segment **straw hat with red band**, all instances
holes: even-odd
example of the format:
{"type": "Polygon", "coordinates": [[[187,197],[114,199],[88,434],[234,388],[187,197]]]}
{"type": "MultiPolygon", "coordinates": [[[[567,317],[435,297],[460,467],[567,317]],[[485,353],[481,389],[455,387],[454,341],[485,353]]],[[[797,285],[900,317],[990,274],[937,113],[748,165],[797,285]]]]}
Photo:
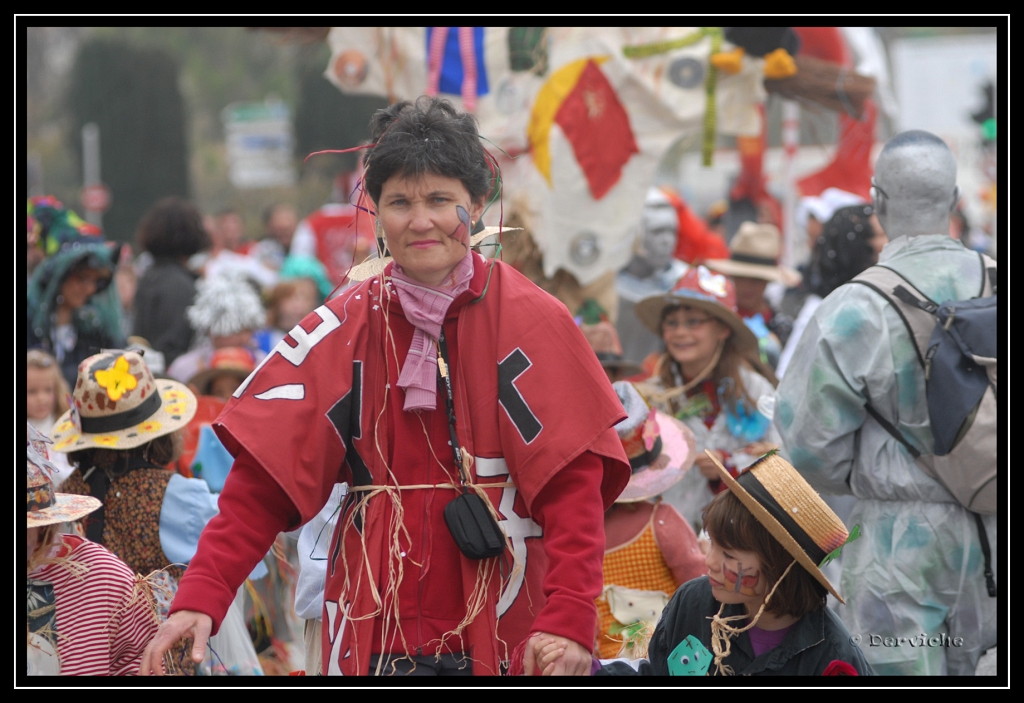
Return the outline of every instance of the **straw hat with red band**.
{"type": "Polygon", "coordinates": [[[49,460],[46,445],[51,441],[28,424],[27,469],[27,528],[39,527],[78,520],[101,507],[101,501],[93,497],[54,492],[51,476],[58,471],[49,460]]]}
{"type": "Polygon", "coordinates": [[[757,338],[737,313],[735,287],[726,276],[712,272],[704,266],[689,267],[670,292],[647,297],[638,302],[634,309],[638,318],[649,329],[660,337],[662,333],[661,327],[662,315],[666,308],[683,306],[704,311],[714,316],[732,329],[734,344],[738,351],[757,355],[758,345],[757,338]]]}
{"type": "Polygon", "coordinates": [[[777,453],[769,453],[758,459],[735,478],[728,471],[711,452],[707,451],[718,470],[721,478],[732,492],[767,530],[797,561],[807,571],[839,601],[846,604],[835,587],[826,578],[819,565],[849,540],[850,534],[844,524],[799,473],[777,453]]]}
{"type": "Polygon", "coordinates": [[[155,379],[139,352],[131,350],[105,350],[80,362],[71,409],[58,419],[53,429],[54,451],[71,452],[88,448],[131,449],[185,426],[196,412],[196,397],[184,384],[168,379],[155,379]]]}
{"type": "Polygon", "coordinates": [[[633,385],[623,380],[612,385],[629,416],[616,425],[616,430],[631,465],[632,475],[626,487],[615,501],[623,503],[642,501],[660,495],[680,480],[695,460],[695,441],[692,433],[686,425],[664,413],[651,409],[633,385]]]}
{"type": "Polygon", "coordinates": [[[730,259],[711,259],[706,261],[706,265],[712,269],[730,276],[753,278],[768,281],[780,281],[791,288],[801,282],[801,275],[795,270],[777,265],[780,254],[780,234],[778,228],[771,224],[761,224],[747,221],[743,223],[734,236],[730,244],[730,259]]]}

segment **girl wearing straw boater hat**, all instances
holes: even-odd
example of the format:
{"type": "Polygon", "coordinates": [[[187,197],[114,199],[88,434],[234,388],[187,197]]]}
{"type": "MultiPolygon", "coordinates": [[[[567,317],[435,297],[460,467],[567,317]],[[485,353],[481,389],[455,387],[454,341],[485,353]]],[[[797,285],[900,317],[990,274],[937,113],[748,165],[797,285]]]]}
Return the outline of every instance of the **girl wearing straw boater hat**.
{"type": "Polygon", "coordinates": [[[699,265],[690,269],[669,293],[646,298],[636,305],[637,314],[647,327],[662,336],[666,351],[659,359],[652,377],[636,387],[654,407],[684,422],[693,433],[697,452],[696,468],[665,493],[665,497],[698,531],[703,507],[724,487],[713,464],[704,453],[707,448],[734,473],[769,449],[782,443],[771,421],[775,377],[759,359],[756,338],[737,313],[735,288],[728,278],[699,265]]]}
{"type": "MultiPolygon", "coordinates": [[[[217,498],[204,481],[185,477],[167,468],[182,452],[181,432],[196,412],[197,399],[186,385],[169,379],[155,379],[140,353],[134,350],[106,350],[81,362],[74,390],[72,408],[57,421],[54,430],[54,451],[67,453],[76,469],[63,486],[65,491],[98,499],[103,505],[83,521],[86,537],[112,551],[134,571],[152,581],[161,618],[166,618],[168,606],[184,570],[196,550],[200,532],[218,511],[217,498]]],[[[195,668],[189,656],[181,656],[185,646],[182,642],[172,656],[186,674],[195,668]]]]}
{"type": "Polygon", "coordinates": [[[151,593],[146,582],[136,578],[124,563],[102,546],[76,535],[60,533],[61,524],[80,519],[102,507],[100,501],[91,497],[54,492],[52,477],[56,467],[50,462],[46,446],[51,441],[29,425],[27,453],[27,651],[28,675],[135,675],[146,645],[156,632],[158,621],[151,593]]]}
{"type": "Polygon", "coordinates": [[[665,609],[654,633],[646,660],[641,661],[637,670],[620,662],[606,665],[600,673],[614,675],[787,675],[791,676],[868,675],[873,671],[840,619],[825,605],[827,592],[844,601],[822,572],[820,567],[837,556],[843,546],[860,535],[858,526],[851,533],[791,465],[775,452],[764,455],[736,477],[709,454],[727,488],[704,511],[704,522],[712,542],[706,558],[707,576],[690,581],[677,591],[665,609]]]}
{"type": "Polygon", "coordinates": [[[670,504],[661,502],[660,495],[680,480],[692,465],[695,455],[692,432],[681,422],[650,407],[631,384],[623,381],[612,384],[629,416],[615,427],[632,468],[631,480],[613,505],[606,511],[604,520],[606,545],[603,566],[605,588],[597,601],[599,620],[597,650],[602,659],[623,655],[633,659],[643,656],[647,637],[668,599],[680,585],[705,573],[704,560],[693,529],[670,504]]]}

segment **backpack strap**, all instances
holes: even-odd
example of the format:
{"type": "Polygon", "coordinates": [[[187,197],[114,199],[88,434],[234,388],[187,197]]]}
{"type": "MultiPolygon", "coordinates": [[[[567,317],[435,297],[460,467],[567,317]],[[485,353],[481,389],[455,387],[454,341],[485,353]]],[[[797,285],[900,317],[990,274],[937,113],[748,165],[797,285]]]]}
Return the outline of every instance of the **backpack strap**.
{"type": "MultiPolygon", "coordinates": [[[[927,349],[936,320],[935,316],[938,306],[914,287],[909,281],[896,271],[885,266],[876,264],[857,275],[848,283],[855,283],[867,286],[887,300],[900,317],[914,342],[915,351],[922,368],[927,367],[924,353],[927,349]]],[[[880,414],[868,401],[864,406],[867,413],[873,417],[881,427],[902,445],[916,461],[921,457],[921,451],[914,447],[898,428],[880,414]]]]}
{"type": "Polygon", "coordinates": [[[915,288],[911,283],[895,270],[885,266],[876,264],[857,275],[848,283],[856,283],[868,286],[891,304],[904,323],[914,343],[917,356],[922,369],[925,365],[925,355],[936,321],[935,315],[939,306],[915,288]]]}
{"type": "Polygon", "coordinates": [[[991,564],[991,552],[986,530],[983,523],[981,515],[977,513],[973,513],[978,528],[980,545],[984,558],[984,573],[988,595],[993,598],[997,595],[995,582],[991,564]]]}
{"type": "Polygon", "coordinates": [[[887,420],[868,402],[864,406],[866,411],[894,438],[901,443],[911,456],[916,460],[921,456],[921,452],[911,445],[904,435],[891,423],[887,420]]]}
{"type": "Polygon", "coordinates": [[[997,294],[997,261],[988,256],[979,252],[979,257],[982,269],[982,287],[977,297],[986,297],[997,294]]]}

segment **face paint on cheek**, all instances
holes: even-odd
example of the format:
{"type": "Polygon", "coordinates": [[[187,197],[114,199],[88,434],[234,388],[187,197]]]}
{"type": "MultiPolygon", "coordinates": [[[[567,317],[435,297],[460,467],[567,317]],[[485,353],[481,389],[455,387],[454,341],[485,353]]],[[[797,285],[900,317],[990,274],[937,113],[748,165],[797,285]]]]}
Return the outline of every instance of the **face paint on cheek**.
{"type": "Polygon", "coordinates": [[[760,576],[759,571],[752,573],[739,564],[738,572],[732,570],[727,567],[723,567],[723,575],[725,588],[739,594],[750,596],[756,596],[758,595],[755,589],[759,581],[760,576]]]}
{"type": "Polygon", "coordinates": [[[468,249],[468,242],[472,224],[470,216],[467,210],[460,205],[456,205],[456,210],[460,223],[456,228],[449,236],[464,244],[468,249]]]}

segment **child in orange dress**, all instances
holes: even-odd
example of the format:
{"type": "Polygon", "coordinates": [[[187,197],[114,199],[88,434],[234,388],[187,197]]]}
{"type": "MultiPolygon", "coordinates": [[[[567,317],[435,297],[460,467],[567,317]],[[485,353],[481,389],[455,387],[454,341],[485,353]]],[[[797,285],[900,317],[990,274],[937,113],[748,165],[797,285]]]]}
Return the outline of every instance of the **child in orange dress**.
{"type": "Polygon", "coordinates": [[[681,479],[694,461],[694,440],[691,432],[682,422],[651,409],[632,385],[623,381],[612,384],[630,417],[615,426],[634,470],[629,483],[605,516],[606,551],[603,564],[605,588],[598,600],[599,629],[596,647],[599,658],[606,659],[622,656],[639,658],[645,650],[645,632],[649,633],[669,598],[681,584],[705,574],[704,559],[692,528],[671,505],[661,502],[660,494],[681,479]]]}

